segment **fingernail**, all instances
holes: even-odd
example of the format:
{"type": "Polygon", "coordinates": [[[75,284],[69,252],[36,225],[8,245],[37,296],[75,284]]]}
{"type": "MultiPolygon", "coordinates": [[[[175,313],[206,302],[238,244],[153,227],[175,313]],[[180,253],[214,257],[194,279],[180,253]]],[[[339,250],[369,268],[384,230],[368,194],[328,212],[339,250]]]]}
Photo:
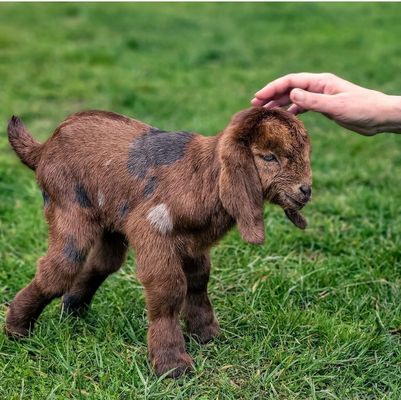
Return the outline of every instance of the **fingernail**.
{"type": "Polygon", "coordinates": [[[299,89],[295,89],[291,92],[291,96],[294,101],[300,102],[304,101],[305,97],[304,91],[299,89]]]}

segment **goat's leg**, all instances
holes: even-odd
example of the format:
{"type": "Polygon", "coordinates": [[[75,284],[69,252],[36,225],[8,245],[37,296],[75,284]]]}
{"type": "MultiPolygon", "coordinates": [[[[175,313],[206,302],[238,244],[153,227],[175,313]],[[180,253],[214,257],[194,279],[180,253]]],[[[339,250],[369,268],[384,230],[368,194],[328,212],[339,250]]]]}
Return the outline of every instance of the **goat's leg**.
{"type": "Polygon", "coordinates": [[[187,282],[187,291],[182,315],[186,323],[188,331],[198,339],[201,343],[205,343],[211,340],[219,331],[219,325],[217,320],[214,315],[213,309],[207,293],[207,288],[210,272],[210,258],[208,254],[195,258],[185,258],[183,266],[187,282]]]}
{"type": "Polygon", "coordinates": [[[186,295],[186,279],[183,272],[180,258],[174,253],[173,246],[168,244],[166,240],[149,240],[150,245],[145,250],[143,246],[137,254],[138,277],[145,289],[149,323],[148,334],[148,349],[150,359],[158,376],[171,371],[168,376],[176,378],[192,367],[192,360],[185,350],[185,343],[179,320],[179,315],[186,295]]]}
{"type": "Polygon", "coordinates": [[[9,306],[6,319],[6,331],[10,336],[19,337],[27,336],[46,305],[50,303],[54,298],[62,296],[70,287],[75,277],[81,269],[84,263],[86,255],[90,248],[97,233],[95,227],[85,221],[85,216],[80,216],[72,211],[56,212],[52,215],[56,215],[49,224],[49,245],[47,254],[39,260],[36,274],[31,283],[19,292],[9,306]]]}
{"type": "Polygon", "coordinates": [[[104,232],[102,236],[98,239],[92,248],[87,260],[81,272],[76,277],[71,288],[63,297],[63,306],[65,312],[77,315],[84,313],[88,308],[97,290],[107,277],[112,273],[117,271],[121,266],[124,261],[127,250],[127,242],[124,235],[114,232],[104,232]]]}

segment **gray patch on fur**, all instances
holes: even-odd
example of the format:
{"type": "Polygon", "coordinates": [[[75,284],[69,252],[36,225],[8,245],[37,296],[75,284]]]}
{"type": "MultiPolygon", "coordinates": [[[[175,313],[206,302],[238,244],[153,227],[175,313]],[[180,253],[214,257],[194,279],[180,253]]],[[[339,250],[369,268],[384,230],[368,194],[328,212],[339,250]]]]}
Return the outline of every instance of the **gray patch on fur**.
{"type": "Polygon", "coordinates": [[[125,202],[119,208],[118,212],[121,218],[125,218],[127,215],[130,209],[129,203],[125,202]]]}
{"type": "Polygon", "coordinates": [[[75,198],[79,205],[84,208],[88,208],[92,207],[92,204],[83,186],[79,185],[76,185],[75,190],[75,198]]]}
{"type": "Polygon", "coordinates": [[[144,189],[144,197],[147,198],[148,198],[153,194],[157,187],[157,178],[154,176],[152,176],[148,181],[144,189]]]}
{"type": "Polygon", "coordinates": [[[162,131],[156,128],[152,128],[149,132],[136,139],[131,143],[128,156],[128,169],[130,174],[142,179],[146,176],[148,169],[155,166],[169,165],[179,160],[184,157],[187,144],[188,144],[194,135],[188,132],[168,132],[162,131]]]}
{"type": "Polygon", "coordinates": [[[49,195],[46,191],[42,191],[43,200],[45,208],[50,202],[50,198],[49,195]]]}
{"type": "Polygon", "coordinates": [[[147,216],[148,221],[150,222],[153,227],[157,229],[160,233],[165,234],[173,229],[173,225],[171,217],[166,205],[163,203],[152,208],[149,212],[147,216]]]}
{"type": "Polygon", "coordinates": [[[64,248],[63,252],[65,257],[70,261],[74,263],[81,263],[85,262],[86,254],[83,250],[79,250],[76,245],[76,240],[75,242],[74,238],[70,237],[67,242],[64,248]]]}

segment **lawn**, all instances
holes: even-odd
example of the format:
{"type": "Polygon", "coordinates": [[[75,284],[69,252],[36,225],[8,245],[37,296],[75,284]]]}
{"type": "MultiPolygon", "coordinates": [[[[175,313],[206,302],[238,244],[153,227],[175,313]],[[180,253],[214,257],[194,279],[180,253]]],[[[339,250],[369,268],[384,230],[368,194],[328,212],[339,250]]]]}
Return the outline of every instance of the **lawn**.
{"type": "MultiPolygon", "coordinates": [[[[89,314],[81,320],[61,317],[60,302],[55,300],[44,312],[31,339],[21,342],[10,341],[0,332],[0,399],[401,399],[401,316],[401,136],[386,134],[370,138],[351,134],[318,114],[301,116],[311,135],[313,147],[314,196],[305,211],[310,226],[304,233],[295,229],[276,206],[265,205],[266,243],[261,247],[245,244],[235,229],[213,249],[213,270],[209,291],[222,328],[221,337],[204,347],[191,340],[186,346],[197,364],[194,373],[179,380],[157,380],[148,366],[146,344],[146,315],[143,292],[135,276],[134,254],[130,255],[123,269],[108,279],[97,294],[89,314]]],[[[212,135],[223,128],[232,114],[248,106],[254,92],[273,78],[292,71],[330,71],[363,85],[393,94],[401,94],[401,4],[63,4],[4,4],[0,4],[0,261],[0,323],[3,327],[7,303],[34,275],[36,261],[46,250],[47,229],[42,216],[42,199],[31,171],[18,162],[5,137],[7,119],[13,114],[19,114],[37,139],[44,140],[67,114],[86,109],[107,109],[132,116],[168,130],[190,130],[212,135]]]]}

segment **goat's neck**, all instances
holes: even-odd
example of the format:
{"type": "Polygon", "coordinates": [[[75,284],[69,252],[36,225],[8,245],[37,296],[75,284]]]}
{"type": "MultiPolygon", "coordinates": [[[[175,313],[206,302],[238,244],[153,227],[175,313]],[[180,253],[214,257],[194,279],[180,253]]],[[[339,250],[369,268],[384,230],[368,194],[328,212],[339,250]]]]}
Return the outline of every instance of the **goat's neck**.
{"type": "Polygon", "coordinates": [[[200,146],[198,157],[199,164],[202,166],[202,183],[201,181],[203,195],[215,196],[219,197],[219,184],[220,164],[218,152],[218,145],[221,135],[215,135],[217,136],[205,137],[201,137],[200,146]]]}
{"type": "Polygon", "coordinates": [[[210,137],[202,137],[199,155],[199,160],[203,166],[202,171],[201,187],[202,199],[209,199],[204,206],[209,209],[209,212],[216,215],[216,216],[224,226],[223,220],[227,220],[227,224],[232,222],[232,219],[225,210],[220,199],[219,192],[219,180],[221,164],[219,158],[218,149],[222,134],[210,137]]]}

